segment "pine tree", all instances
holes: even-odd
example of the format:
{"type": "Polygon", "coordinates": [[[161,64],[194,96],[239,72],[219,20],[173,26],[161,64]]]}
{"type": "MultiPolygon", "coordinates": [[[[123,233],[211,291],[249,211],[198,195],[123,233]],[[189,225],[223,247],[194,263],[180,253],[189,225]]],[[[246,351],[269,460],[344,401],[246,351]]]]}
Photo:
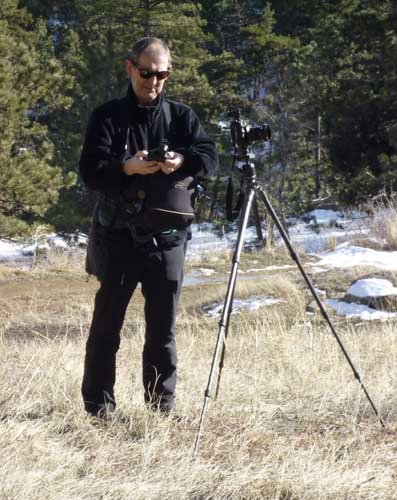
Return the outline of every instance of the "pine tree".
{"type": "Polygon", "coordinates": [[[316,80],[318,92],[325,112],[325,137],[331,160],[337,173],[336,191],[339,197],[349,203],[364,199],[382,189],[396,189],[396,147],[393,143],[393,131],[396,127],[397,109],[395,94],[397,47],[396,24],[393,15],[393,3],[388,1],[370,2],[338,0],[323,10],[320,18],[311,31],[314,47],[310,75],[316,80]]]}
{"type": "Polygon", "coordinates": [[[301,79],[305,90],[305,105],[299,113],[301,123],[315,131],[315,117],[321,117],[321,143],[324,162],[319,163],[314,170],[317,181],[316,191],[332,192],[335,197],[343,202],[352,203],[365,198],[381,189],[395,189],[397,111],[394,93],[396,74],[396,3],[392,1],[371,2],[339,0],[334,2],[317,2],[313,0],[272,0],[271,4],[276,13],[275,33],[296,37],[301,45],[299,53],[301,79]]]}
{"type": "Polygon", "coordinates": [[[71,78],[64,74],[62,67],[53,55],[51,49],[51,43],[44,24],[40,22],[34,22],[31,16],[23,9],[18,8],[17,0],[4,0],[0,6],[0,124],[2,131],[0,142],[0,230],[2,235],[12,236],[23,231],[27,231],[30,224],[43,216],[47,208],[57,200],[59,189],[74,182],[74,175],[63,175],[61,169],[54,163],[54,145],[49,136],[47,122],[48,117],[54,110],[70,106],[70,101],[65,95],[65,89],[71,85],[71,78]]]}

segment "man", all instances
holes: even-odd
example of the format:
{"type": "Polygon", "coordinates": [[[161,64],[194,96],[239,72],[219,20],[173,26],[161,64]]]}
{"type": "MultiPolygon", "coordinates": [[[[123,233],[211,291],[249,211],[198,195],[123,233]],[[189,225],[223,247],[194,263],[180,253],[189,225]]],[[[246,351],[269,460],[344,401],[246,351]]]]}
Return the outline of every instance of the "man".
{"type": "Polygon", "coordinates": [[[100,281],[100,287],[96,295],[93,317],[87,342],[82,390],[85,409],[89,414],[106,418],[115,408],[116,353],[119,347],[121,330],[127,306],[136,287],[140,281],[145,302],[144,308],[146,325],[142,369],[145,400],[149,407],[168,413],[173,410],[175,403],[176,367],[175,317],[183,276],[186,243],[190,236],[189,227],[180,226],[156,233],[142,225],[135,216],[142,207],[142,193],[150,193],[150,179],[156,177],[164,179],[178,171],[197,178],[207,176],[217,167],[217,155],[214,142],[205,133],[192,109],[186,105],[165,99],[163,88],[172,68],[169,49],[161,39],[146,37],[136,42],[124,63],[130,82],[126,98],[108,102],[94,111],[88,125],[80,162],[80,172],[86,185],[99,193],[93,223],[102,239],[106,256],[105,263],[96,274],[100,281]],[[165,159],[160,161],[146,161],[147,151],[159,146],[164,139],[169,144],[169,151],[165,159]]]}

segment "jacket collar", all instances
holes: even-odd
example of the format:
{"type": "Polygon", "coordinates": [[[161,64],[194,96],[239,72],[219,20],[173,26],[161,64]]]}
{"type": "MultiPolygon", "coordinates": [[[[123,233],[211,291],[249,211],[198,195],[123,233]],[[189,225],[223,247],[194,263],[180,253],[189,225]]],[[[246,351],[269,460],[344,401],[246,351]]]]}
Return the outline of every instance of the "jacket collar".
{"type": "Polygon", "coordinates": [[[146,122],[150,123],[158,116],[161,110],[163,99],[163,92],[159,95],[151,105],[145,106],[138,104],[136,96],[134,92],[131,84],[129,84],[127,92],[127,103],[129,119],[130,123],[133,120],[142,123],[146,122]]]}

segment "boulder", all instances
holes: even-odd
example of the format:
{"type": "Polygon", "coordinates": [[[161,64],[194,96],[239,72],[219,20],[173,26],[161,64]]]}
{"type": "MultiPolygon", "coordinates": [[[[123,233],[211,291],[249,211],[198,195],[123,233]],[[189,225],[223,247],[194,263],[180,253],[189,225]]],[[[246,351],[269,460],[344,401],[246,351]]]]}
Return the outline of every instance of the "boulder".
{"type": "Polygon", "coordinates": [[[358,279],[351,284],[342,300],[349,303],[356,303],[363,304],[375,309],[389,311],[393,312],[397,311],[397,288],[387,279],[376,278],[358,279]]]}

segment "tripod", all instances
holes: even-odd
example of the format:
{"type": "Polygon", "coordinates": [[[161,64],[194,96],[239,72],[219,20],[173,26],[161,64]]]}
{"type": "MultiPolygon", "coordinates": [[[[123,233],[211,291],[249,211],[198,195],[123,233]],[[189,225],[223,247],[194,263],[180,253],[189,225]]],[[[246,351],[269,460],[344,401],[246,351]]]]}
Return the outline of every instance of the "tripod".
{"type": "Polygon", "coordinates": [[[279,232],[292,258],[295,262],[318,306],[322,315],[329,327],[345,357],[355,377],[361,386],[373,410],[383,427],[385,426],[372,400],[336,331],[324,306],[320,300],[312,283],[305,271],[278,217],[273,208],[265,191],[257,182],[254,164],[249,162],[250,156],[245,151],[243,173],[246,189],[245,187],[244,201],[241,212],[239,232],[232,264],[223,310],[219,324],[219,329],[207,386],[204,397],[204,401],[195,442],[193,454],[197,453],[203,428],[205,414],[211,394],[211,390],[215,374],[217,361],[222,347],[222,351],[219,364],[218,378],[215,399],[218,394],[224,361],[230,316],[232,311],[232,306],[239,263],[244,241],[244,236],[255,194],[259,195],[279,232]]]}

